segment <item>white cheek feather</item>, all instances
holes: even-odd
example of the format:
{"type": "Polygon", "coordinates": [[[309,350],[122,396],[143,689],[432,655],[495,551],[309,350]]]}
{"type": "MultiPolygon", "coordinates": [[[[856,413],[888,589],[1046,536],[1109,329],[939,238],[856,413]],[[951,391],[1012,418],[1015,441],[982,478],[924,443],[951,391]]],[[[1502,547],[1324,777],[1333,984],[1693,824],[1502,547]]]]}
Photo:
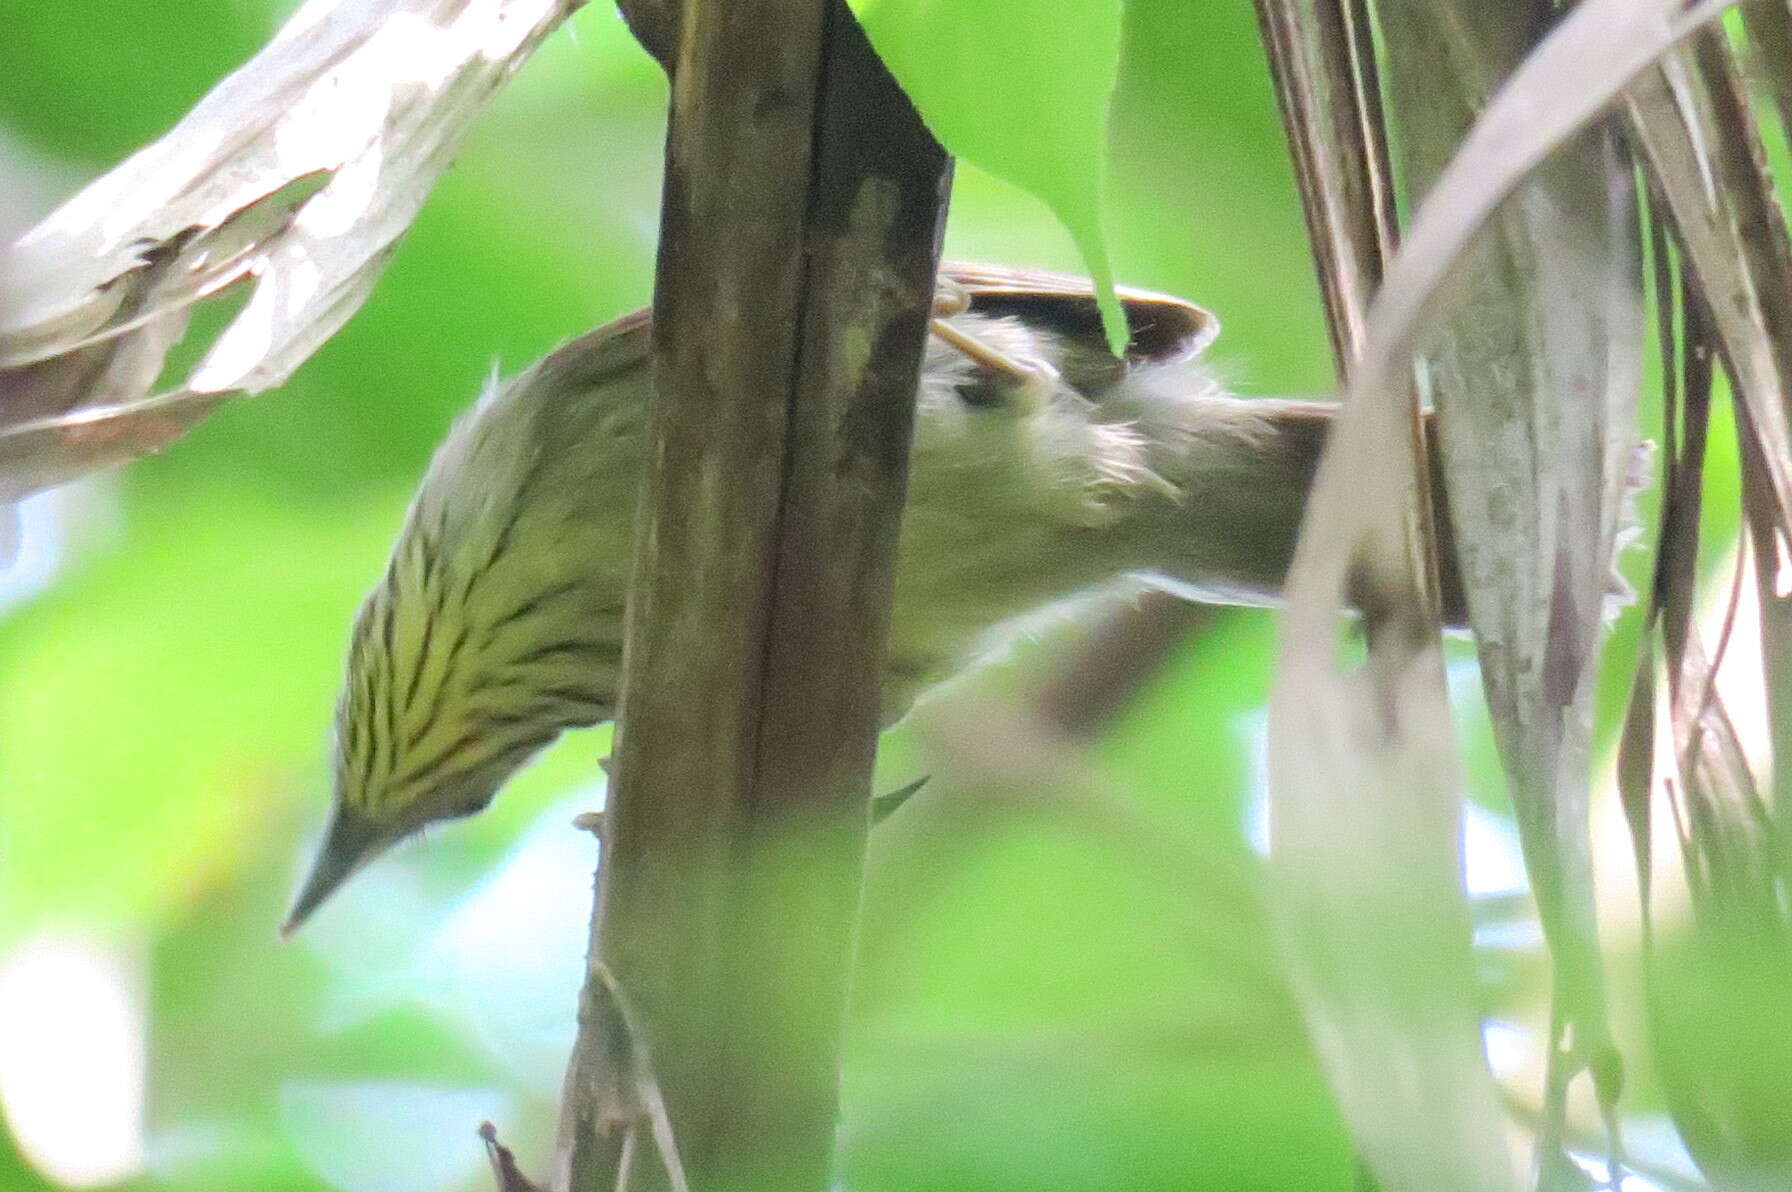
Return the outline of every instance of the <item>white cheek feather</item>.
{"type": "Polygon", "coordinates": [[[1207,361],[1198,358],[1138,366],[1126,375],[1101,399],[1102,418],[1122,420],[1140,438],[1148,463],[1163,487],[1173,491],[1180,487],[1183,500],[1197,499],[1196,489],[1249,483],[1251,470],[1275,435],[1271,414],[1276,402],[1232,396],[1207,361]]]}
{"type": "Polygon", "coordinates": [[[1079,362],[1067,359],[1065,339],[1014,320],[959,316],[954,327],[1021,365],[1042,366],[1043,378],[1008,380],[936,338],[929,343],[919,400],[916,453],[983,472],[978,483],[994,488],[996,475],[1025,490],[1011,495],[1041,516],[1059,524],[1094,528],[1114,523],[1132,498],[1177,496],[1177,488],[1158,467],[1163,455],[1155,435],[1181,436],[1180,423],[1195,425],[1211,400],[1230,401],[1210,369],[1198,359],[1134,366],[1089,397],[1063,378],[1079,362]],[[991,394],[990,404],[969,403],[966,396],[981,387],[991,394]]]}

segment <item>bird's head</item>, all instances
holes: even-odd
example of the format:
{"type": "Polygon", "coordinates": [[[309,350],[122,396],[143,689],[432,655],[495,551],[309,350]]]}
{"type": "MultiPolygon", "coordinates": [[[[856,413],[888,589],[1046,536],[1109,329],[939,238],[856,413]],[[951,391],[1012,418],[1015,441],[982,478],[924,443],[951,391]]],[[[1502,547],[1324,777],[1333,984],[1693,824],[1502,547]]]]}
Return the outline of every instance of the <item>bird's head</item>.
{"type": "Polygon", "coordinates": [[[437,822],[473,815],[487,807],[511,771],[462,776],[420,792],[406,804],[385,804],[365,798],[367,792],[339,772],[330,816],[315,858],[280,929],[283,938],[295,932],[325,900],[364,867],[399,842],[437,822]]]}
{"type": "Polygon", "coordinates": [[[476,688],[458,680],[455,654],[465,654],[486,631],[482,625],[408,621],[416,594],[405,590],[406,571],[395,558],[387,580],[362,606],[351,642],[346,684],[336,712],[332,810],[317,854],[280,932],[289,936],[344,882],[394,845],[436,823],[472,815],[486,808],[505,781],[564,725],[484,698],[476,688]]]}

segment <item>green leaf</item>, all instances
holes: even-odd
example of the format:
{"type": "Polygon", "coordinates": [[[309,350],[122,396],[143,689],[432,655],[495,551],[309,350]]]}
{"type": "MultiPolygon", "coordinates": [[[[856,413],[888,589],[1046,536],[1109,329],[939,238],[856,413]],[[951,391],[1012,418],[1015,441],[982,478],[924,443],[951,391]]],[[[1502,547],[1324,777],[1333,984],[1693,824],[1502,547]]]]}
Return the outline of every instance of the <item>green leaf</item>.
{"type": "Polygon", "coordinates": [[[940,1187],[962,1192],[1031,1192],[1090,1187],[1335,1192],[1354,1186],[1349,1140],[1285,985],[1256,886],[1258,871],[1238,830],[1237,792],[1249,761],[1233,723],[1256,705],[1275,637],[1268,615],[1231,615],[1185,648],[1140,696],[1096,754],[1054,745],[1046,753],[1007,734],[996,691],[1029,687],[1053,641],[1032,642],[1002,669],[975,675],[921,705],[879,748],[885,756],[904,749],[901,772],[933,776],[911,803],[873,832],[841,1110],[842,1183],[861,1192],[940,1187]]]}
{"type": "Polygon", "coordinates": [[[378,575],[384,544],[398,518],[395,501],[324,518],[270,505],[238,486],[215,486],[167,513],[160,525],[133,534],[132,550],[95,563],[3,628],[0,651],[9,681],[0,695],[0,790],[0,837],[7,845],[0,871],[0,939],[23,923],[69,918],[102,929],[156,921],[235,868],[275,812],[297,793],[323,789],[322,765],[349,620],[364,588],[378,575]]]}
{"type": "Polygon", "coordinates": [[[1117,353],[1127,340],[1101,223],[1108,115],[1119,63],[1123,14],[1118,0],[1056,0],[1046,16],[1034,0],[857,0],[855,7],[873,45],[947,150],[1040,197],[1068,229],[1093,276],[1109,343],[1117,353]]]}

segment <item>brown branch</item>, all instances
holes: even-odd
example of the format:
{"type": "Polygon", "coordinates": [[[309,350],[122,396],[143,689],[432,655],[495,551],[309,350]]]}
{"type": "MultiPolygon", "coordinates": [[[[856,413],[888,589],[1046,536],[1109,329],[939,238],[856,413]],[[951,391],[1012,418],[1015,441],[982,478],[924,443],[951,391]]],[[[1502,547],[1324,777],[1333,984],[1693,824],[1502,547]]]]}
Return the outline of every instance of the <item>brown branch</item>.
{"type": "Polygon", "coordinates": [[[1362,349],[1368,302],[1380,284],[1384,260],[1396,240],[1393,186],[1367,13],[1360,0],[1256,0],[1256,9],[1306,217],[1338,373],[1346,377],[1362,349]]]}
{"type": "MultiPolygon", "coordinates": [[[[635,1010],[692,1187],[823,1189],[831,1166],[842,1014],[863,856],[896,535],[904,492],[913,398],[937,255],[948,163],[838,0],[720,0],[685,7],[676,53],[654,326],[657,391],[650,421],[649,476],[628,615],[624,680],[585,1009],[599,1007],[605,970],[635,1010]]],[[[631,1148],[636,1152],[620,1187],[663,1187],[664,1165],[643,1158],[642,1122],[615,1110],[603,1014],[585,1013],[569,1074],[556,1187],[610,1191],[631,1148]]]]}
{"type": "Polygon", "coordinates": [[[512,1151],[498,1141],[497,1129],[489,1122],[483,1122],[478,1129],[478,1135],[484,1144],[497,1192],[542,1192],[540,1186],[531,1181],[519,1170],[512,1151]]]}
{"type": "Polygon", "coordinates": [[[1163,590],[1149,590],[1107,609],[1053,669],[1032,697],[1033,711],[1042,724],[1069,738],[1088,740],[1098,737],[1185,639],[1211,624],[1218,612],[1211,606],[1195,604],[1163,590]]]}

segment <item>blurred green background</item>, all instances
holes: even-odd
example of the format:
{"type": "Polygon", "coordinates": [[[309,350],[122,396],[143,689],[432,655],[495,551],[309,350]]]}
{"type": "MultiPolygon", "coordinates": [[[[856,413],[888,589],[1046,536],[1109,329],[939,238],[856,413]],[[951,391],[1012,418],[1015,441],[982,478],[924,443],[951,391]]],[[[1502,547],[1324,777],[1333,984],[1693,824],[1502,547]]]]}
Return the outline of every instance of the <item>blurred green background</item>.
{"type": "MultiPolygon", "coordinates": [[[[548,1154],[582,958],[594,846],[566,823],[599,802],[607,729],[573,735],[522,776],[489,813],[380,862],[285,946],[273,932],[325,807],[327,731],[350,615],[379,570],[411,487],[444,428],[494,368],[513,372],[558,342],[649,298],[665,84],[606,4],[594,3],[551,39],[475,130],[363,311],[282,390],[228,406],[163,456],[32,501],[0,611],[0,1020],[0,1190],[69,1187],[435,1192],[491,1187],[473,1129],[489,1117],[531,1170],[548,1154]]],[[[1092,770],[1138,819],[1118,834],[1053,816],[998,816],[965,833],[951,767],[908,725],[885,739],[890,783],[929,768],[937,778],[874,858],[846,1088],[843,1180],[852,1189],[1349,1189],[1355,1177],[1347,1145],[1270,959],[1249,877],[1247,836],[1273,627],[1266,614],[1230,612],[1190,642],[1094,753],[1092,770]],[[1138,826],[1169,844],[1140,855],[1138,826]]],[[[1107,230],[1119,280],[1194,298],[1222,316],[1217,365],[1241,393],[1325,392],[1331,369],[1300,214],[1249,5],[1131,0],[1113,119],[1107,230]]],[[[293,5],[264,0],[0,0],[0,172],[15,229],[167,127],[215,81],[253,52],[293,5]]],[[[949,257],[1081,271],[1071,240],[1035,198],[962,166],[946,239],[949,257]]],[[[1489,819],[1494,894],[1517,888],[1504,829],[1489,819]]],[[[1510,989],[1532,972],[1528,939],[1489,954],[1510,989]]],[[[1492,762],[1484,731],[1470,727],[1472,769],[1482,783],[1492,762]]],[[[1042,665],[1049,641],[1008,668],[1042,665]]]]}

